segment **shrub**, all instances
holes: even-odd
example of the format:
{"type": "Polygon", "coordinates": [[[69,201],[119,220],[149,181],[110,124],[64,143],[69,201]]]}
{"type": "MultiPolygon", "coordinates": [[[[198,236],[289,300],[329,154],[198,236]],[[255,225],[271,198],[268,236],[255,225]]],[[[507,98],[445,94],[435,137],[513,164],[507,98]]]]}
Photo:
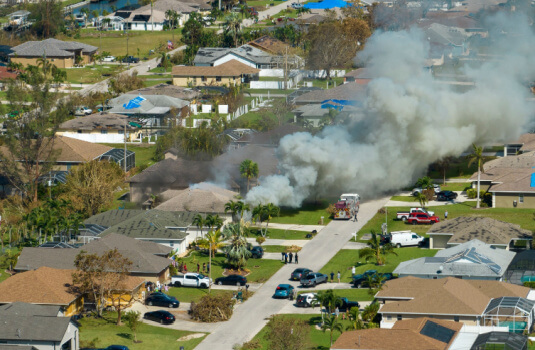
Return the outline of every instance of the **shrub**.
{"type": "Polygon", "coordinates": [[[192,319],[204,322],[216,322],[229,320],[233,313],[233,308],[235,301],[229,294],[221,294],[219,295],[206,295],[197,303],[191,303],[190,312],[192,319]]]}
{"type": "Polygon", "coordinates": [[[261,245],[265,242],[266,238],[262,236],[258,236],[256,239],[256,242],[260,245],[261,245]]]}
{"type": "Polygon", "coordinates": [[[331,216],[329,217],[334,217],[334,215],[336,212],[336,208],[334,204],[330,204],[326,209],[326,212],[331,216]]]}
{"type": "Polygon", "coordinates": [[[532,289],[535,289],[535,282],[526,281],[528,282],[523,282],[523,285],[526,287],[528,287],[532,289]]]}

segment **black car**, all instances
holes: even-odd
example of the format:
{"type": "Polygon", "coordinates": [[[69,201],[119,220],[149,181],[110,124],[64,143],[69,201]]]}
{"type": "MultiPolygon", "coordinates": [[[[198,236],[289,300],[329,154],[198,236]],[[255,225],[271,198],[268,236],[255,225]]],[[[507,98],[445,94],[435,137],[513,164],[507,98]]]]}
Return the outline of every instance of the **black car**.
{"type": "MultiPolygon", "coordinates": [[[[353,283],[355,288],[365,288],[369,287],[368,282],[368,276],[371,276],[372,279],[381,278],[382,278],[382,282],[383,284],[387,281],[396,278],[392,273],[376,273],[372,275],[369,275],[369,274],[365,276],[361,275],[359,275],[364,277],[362,277],[353,279],[353,283]]],[[[358,274],[354,277],[359,276],[358,274]]],[[[370,270],[368,271],[372,271],[374,270],[370,270]]]]}
{"type": "Polygon", "coordinates": [[[450,191],[440,191],[437,195],[437,201],[448,201],[456,199],[458,195],[456,192],[450,191]]]}
{"type": "Polygon", "coordinates": [[[144,315],[144,319],[153,320],[151,321],[159,322],[162,324],[171,324],[175,322],[175,316],[170,313],[170,312],[163,310],[157,310],[159,311],[154,311],[145,313],[144,315]]]}
{"type": "Polygon", "coordinates": [[[308,274],[312,272],[312,270],[305,268],[296,268],[291,274],[290,279],[293,280],[300,280],[308,274]]]}
{"type": "Polygon", "coordinates": [[[247,280],[244,276],[233,274],[235,275],[231,275],[224,277],[220,277],[215,279],[215,283],[219,285],[231,285],[244,286],[247,284],[247,280]]]}
{"type": "Polygon", "coordinates": [[[138,58],[131,56],[127,56],[123,58],[122,62],[125,63],[137,63],[139,62],[139,58],[138,58]]]}
{"type": "Polygon", "coordinates": [[[176,298],[167,295],[163,293],[153,293],[147,297],[145,301],[146,305],[153,306],[167,306],[171,308],[178,308],[180,303],[179,302],[176,298]]]}
{"type": "Polygon", "coordinates": [[[250,251],[252,255],[251,256],[252,258],[259,259],[263,257],[264,253],[263,248],[260,246],[255,246],[251,248],[250,251]]]}

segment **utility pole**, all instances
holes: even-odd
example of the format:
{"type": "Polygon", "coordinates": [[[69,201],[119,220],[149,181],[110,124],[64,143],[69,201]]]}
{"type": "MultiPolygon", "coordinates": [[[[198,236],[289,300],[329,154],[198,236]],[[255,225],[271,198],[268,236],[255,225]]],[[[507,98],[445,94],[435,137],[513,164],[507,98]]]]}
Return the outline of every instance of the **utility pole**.
{"type": "Polygon", "coordinates": [[[288,86],[288,63],[287,59],[288,53],[288,46],[286,46],[285,62],[284,77],[284,90],[287,90],[288,86]]]}
{"type": "Polygon", "coordinates": [[[151,0],[151,30],[154,31],[154,27],[153,14],[153,1],[151,0]]]}
{"type": "Polygon", "coordinates": [[[212,244],[210,241],[209,246],[209,262],[208,266],[209,272],[209,295],[211,292],[211,274],[212,270],[211,265],[211,257],[212,253],[211,246],[212,248],[212,244]]]}
{"type": "Polygon", "coordinates": [[[127,169],[127,131],[126,133],[127,125],[127,118],[129,117],[125,117],[124,130],[124,171],[126,175],[127,169]]]}

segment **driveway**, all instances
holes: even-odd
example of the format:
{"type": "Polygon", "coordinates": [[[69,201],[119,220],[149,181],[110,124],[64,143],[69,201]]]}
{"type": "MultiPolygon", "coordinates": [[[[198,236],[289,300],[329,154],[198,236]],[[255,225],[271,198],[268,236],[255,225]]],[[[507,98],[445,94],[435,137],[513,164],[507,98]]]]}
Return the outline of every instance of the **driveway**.
{"type": "MultiPolygon", "coordinates": [[[[229,321],[219,324],[214,331],[199,344],[196,349],[203,350],[231,350],[234,344],[240,344],[253,338],[266,324],[268,318],[272,315],[280,313],[282,309],[293,302],[286,300],[276,300],[271,298],[278,283],[288,283],[298,286],[298,282],[288,282],[289,275],[296,268],[297,264],[289,264],[284,266],[276,273],[261,287],[257,290],[253,296],[236,309],[233,316],[229,321]]],[[[369,221],[388,200],[388,197],[363,203],[360,208],[358,222],[348,221],[334,221],[329,224],[308,243],[304,246],[299,255],[300,265],[317,271],[327,263],[347,242],[352,237],[352,233],[359,229],[369,221]]]]}
{"type": "MultiPolygon", "coordinates": [[[[426,203],[426,207],[433,206],[442,206],[451,204],[462,203],[469,200],[466,194],[466,192],[462,191],[454,191],[459,195],[455,200],[451,201],[440,201],[432,200],[426,203]]],[[[389,200],[384,206],[391,207],[397,207],[402,206],[406,207],[407,206],[416,207],[420,206],[418,201],[409,202],[403,201],[395,201],[389,200]]],[[[412,197],[412,194],[407,191],[405,192],[397,193],[396,196],[401,196],[412,197]]]]}

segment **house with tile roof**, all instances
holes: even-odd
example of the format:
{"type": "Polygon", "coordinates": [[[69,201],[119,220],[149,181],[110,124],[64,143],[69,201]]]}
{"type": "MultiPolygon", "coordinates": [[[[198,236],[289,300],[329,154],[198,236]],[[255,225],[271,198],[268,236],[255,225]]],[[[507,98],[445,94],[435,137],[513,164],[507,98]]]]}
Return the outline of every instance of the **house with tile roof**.
{"type": "Polygon", "coordinates": [[[414,277],[403,277],[387,281],[375,297],[382,305],[379,312],[382,316],[381,328],[392,328],[395,321],[425,317],[460,322],[467,326],[502,327],[507,327],[514,332],[532,329],[535,295],[530,288],[498,281],[480,280],[468,280],[451,277],[439,279],[426,279],[414,277]],[[512,313],[519,315],[515,319],[506,317],[512,313]]]}
{"type": "Polygon", "coordinates": [[[294,100],[295,105],[321,104],[325,101],[330,100],[338,100],[351,101],[357,108],[365,98],[366,88],[364,85],[351,82],[352,83],[343,84],[333,88],[325,90],[314,90],[301,95],[294,100]]]}
{"type": "Polygon", "coordinates": [[[198,98],[201,94],[198,90],[190,88],[184,87],[163,83],[148,87],[144,87],[139,89],[127,92],[127,94],[139,96],[152,95],[161,95],[180,99],[182,100],[191,101],[198,98]]]}
{"type": "Polygon", "coordinates": [[[16,303],[0,306],[0,319],[4,321],[0,325],[0,350],[50,350],[63,349],[78,350],[80,337],[77,323],[69,317],[59,316],[49,312],[41,306],[21,303],[16,303]]]}
{"type": "Polygon", "coordinates": [[[518,225],[501,221],[486,217],[481,217],[473,216],[471,217],[459,217],[446,220],[433,224],[427,233],[430,238],[430,249],[443,249],[458,245],[476,239],[492,247],[509,250],[515,246],[515,242],[520,241],[526,241],[529,247],[531,243],[532,237],[531,231],[523,229],[518,225]]]}
{"type": "Polygon", "coordinates": [[[259,69],[252,67],[234,59],[231,59],[217,66],[174,66],[172,69],[173,81],[173,85],[182,86],[195,86],[220,85],[224,86],[233,85],[240,85],[254,80],[258,80],[259,69]]]}
{"type": "Polygon", "coordinates": [[[412,276],[421,278],[434,279],[452,277],[467,279],[497,280],[502,281],[509,265],[515,256],[515,253],[504,249],[497,249],[476,239],[442,250],[438,251],[434,257],[425,257],[401,262],[393,272],[400,277],[412,276]]]}
{"type": "Polygon", "coordinates": [[[456,338],[463,326],[460,322],[448,321],[423,317],[414,319],[397,321],[391,329],[379,328],[366,329],[343,332],[330,349],[337,350],[367,349],[388,350],[446,350],[455,342],[456,338]]]}
{"type": "Polygon", "coordinates": [[[71,68],[78,64],[86,65],[92,62],[94,56],[98,49],[97,47],[86,44],[73,41],[63,41],[51,38],[40,41],[28,41],[12,48],[13,52],[8,56],[12,62],[19,63],[25,66],[31,65],[38,66],[38,60],[44,57],[52,64],[59,68],[71,68]]]}
{"type": "Polygon", "coordinates": [[[169,247],[148,241],[144,241],[118,234],[111,233],[98,239],[93,240],[79,248],[73,249],[53,249],[29,247],[24,247],[14,269],[17,272],[21,272],[34,270],[44,266],[56,269],[71,270],[75,269],[74,262],[75,258],[82,250],[86,252],[100,255],[113,249],[117,249],[122,255],[132,261],[132,265],[129,271],[129,275],[141,277],[148,281],[157,281],[164,282],[169,279],[169,267],[170,261],[166,256],[174,250],[169,247]]]}

